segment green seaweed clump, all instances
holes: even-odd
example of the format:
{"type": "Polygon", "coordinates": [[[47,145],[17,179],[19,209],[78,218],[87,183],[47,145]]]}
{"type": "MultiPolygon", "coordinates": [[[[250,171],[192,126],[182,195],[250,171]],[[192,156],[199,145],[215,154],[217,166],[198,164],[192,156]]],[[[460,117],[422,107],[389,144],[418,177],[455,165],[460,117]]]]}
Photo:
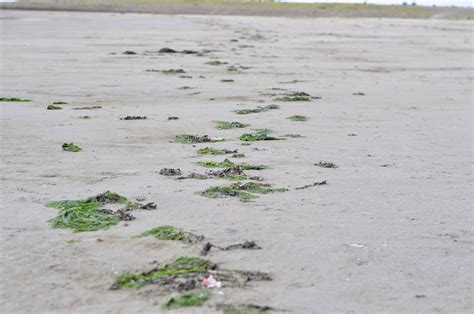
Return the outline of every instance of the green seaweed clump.
{"type": "Polygon", "coordinates": [[[45,206],[59,209],[59,213],[57,217],[53,218],[49,222],[53,228],[68,228],[72,229],[76,232],[97,231],[97,230],[104,229],[116,224],[121,220],[118,216],[109,211],[101,210],[104,205],[112,203],[118,203],[123,204],[128,208],[132,207],[134,203],[116,193],[107,191],[107,192],[82,200],[49,201],[45,206]]]}
{"type": "Polygon", "coordinates": [[[265,313],[271,310],[272,310],[272,308],[267,306],[262,306],[251,304],[241,304],[237,305],[229,304],[222,304],[218,306],[218,309],[222,310],[222,314],[258,314],[265,313]]]}
{"type": "Polygon", "coordinates": [[[254,141],[262,141],[277,140],[281,140],[284,138],[279,138],[270,136],[267,134],[271,133],[271,130],[267,129],[254,129],[255,133],[246,133],[241,135],[239,139],[242,141],[247,141],[245,142],[254,141]]]}
{"type": "Polygon", "coordinates": [[[249,124],[245,124],[240,122],[232,121],[234,122],[220,121],[214,121],[214,122],[216,125],[216,129],[223,130],[227,129],[244,128],[249,126],[249,124]]]}
{"type": "Polygon", "coordinates": [[[217,186],[211,187],[201,192],[200,191],[200,195],[210,198],[216,198],[226,196],[237,197],[241,199],[253,199],[259,197],[253,194],[261,194],[265,194],[277,192],[283,192],[287,189],[279,188],[271,188],[269,184],[250,182],[243,183],[241,182],[237,182],[227,186],[217,186]]]}
{"type": "Polygon", "coordinates": [[[226,168],[235,167],[238,165],[227,159],[225,159],[225,160],[221,162],[209,161],[198,161],[197,164],[204,167],[209,168],[226,168]]]}
{"type": "Polygon", "coordinates": [[[264,107],[258,106],[256,108],[250,109],[243,109],[233,111],[237,114],[242,115],[248,114],[255,113],[265,112],[270,110],[279,109],[279,106],[277,105],[271,104],[273,105],[268,105],[264,107]]]}
{"type": "Polygon", "coordinates": [[[202,305],[210,298],[211,294],[207,289],[202,289],[198,291],[185,292],[170,298],[165,304],[165,308],[172,309],[181,307],[185,307],[200,306],[202,305]]]}
{"type": "Polygon", "coordinates": [[[305,116],[301,115],[293,115],[286,118],[292,121],[306,121],[309,119],[305,116]]]}
{"type": "Polygon", "coordinates": [[[205,63],[209,65],[218,66],[228,64],[227,62],[223,62],[219,60],[213,60],[205,63]]]}
{"type": "Polygon", "coordinates": [[[237,153],[237,150],[218,149],[213,148],[209,147],[203,147],[205,148],[198,149],[197,153],[203,155],[217,155],[232,154],[237,153]]]}
{"type": "Polygon", "coordinates": [[[81,119],[91,119],[91,116],[85,115],[78,117],[81,119]]]}
{"type": "Polygon", "coordinates": [[[221,162],[209,161],[198,161],[197,164],[204,167],[209,168],[234,168],[238,167],[242,170],[262,170],[268,168],[267,166],[263,165],[256,165],[244,163],[242,164],[237,164],[233,162],[228,159],[225,159],[225,160],[221,162]]]}
{"type": "Polygon", "coordinates": [[[62,146],[63,151],[74,152],[78,152],[82,150],[80,147],[72,143],[64,143],[62,146]]]}
{"type": "Polygon", "coordinates": [[[53,102],[53,105],[64,105],[69,103],[62,101],[56,101],[58,102],[53,102]]]}
{"type": "Polygon", "coordinates": [[[281,106],[274,104],[270,104],[272,105],[268,105],[264,107],[266,110],[273,110],[281,108],[279,107],[281,106]]]}
{"type": "Polygon", "coordinates": [[[48,105],[47,108],[47,110],[59,110],[63,109],[62,107],[54,105],[48,105]]]}
{"type": "Polygon", "coordinates": [[[153,236],[160,240],[174,240],[183,242],[187,244],[194,244],[200,242],[205,238],[203,236],[199,236],[192,233],[181,230],[172,226],[159,226],[161,227],[156,227],[146,231],[135,237],[139,238],[149,236],[153,236]]]}
{"type": "Polygon", "coordinates": [[[177,89],[179,90],[184,90],[195,89],[189,86],[182,86],[177,89]]]}
{"type": "Polygon", "coordinates": [[[31,102],[31,100],[29,99],[23,99],[15,97],[7,98],[9,97],[0,97],[0,102],[31,102]]]}
{"type": "Polygon", "coordinates": [[[203,287],[202,281],[207,278],[212,274],[218,278],[222,283],[224,287],[237,287],[241,288],[245,287],[247,282],[254,281],[268,281],[272,280],[270,274],[256,271],[234,270],[220,270],[217,265],[207,260],[196,257],[180,257],[170,263],[159,265],[151,270],[146,272],[132,273],[124,273],[117,276],[110,289],[134,288],[137,289],[150,284],[158,286],[161,291],[175,292],[190,291],[196,291],[196,289],[203,287]]]}
{"type": "Polygon", "coordinates": [[[291,101],[295,102],[300,101],[311,101],[312,99],[316,99],[320,97],[313,97],[309,94],[304,92],[292,92],[280,97],[279,97],[274,100],[281,101],[285,101],[289,102],[291,101]]]}
{"type": "Polygon", "coordinates": [[[149,69],[151,70],[146,70],[146,72],[162,72],[163,74],[172,75],[182,74],[186,73],[184,69],[171,69],[165,70],[159,71],[161,70],[157,70],[149,69]]]}
{"type": "Polygon", "coordinates": [[[196,257],[180,257],[168,264],[161,265],[148,272],[138,273],[133,274],[127,273],[119,275],[110,289],[135,288],[139,288],[152,283],[164,276],[177,276],[185,274],[205,273],[208,269],[214,269],[216,266],[207,260],[196,257]]]}
{"type": "Polygon", "coordinates": [[[203,147],[205,148],[198,149],[197,152],[198,154],[207,155],[221,155],[225,154],[224,150],[217,149],[209,147],[203,147]]]}
{"type": "Polygon", "coordinates": [[[222,138],[211,138],[207,135],[200,136],[196,135],[182,134],[178,134],[172,142],[184,144],[206,143],[220,142],[225,140],[222,138]]]}

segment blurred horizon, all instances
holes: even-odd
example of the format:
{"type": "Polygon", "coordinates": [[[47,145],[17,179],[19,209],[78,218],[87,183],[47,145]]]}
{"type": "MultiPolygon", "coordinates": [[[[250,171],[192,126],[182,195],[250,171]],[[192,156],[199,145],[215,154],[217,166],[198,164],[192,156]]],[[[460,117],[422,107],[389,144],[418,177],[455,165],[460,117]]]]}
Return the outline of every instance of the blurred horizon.
{"type": "MultiPolygon", "coordinates": [[[[401,5],[404,3],[411,5],[412,3],[416,3],[416,5],[425,6],[447,6],[470,7],[474,7],[474,1],[470,0],[272,0],[275,2],[298,3],[352,3],[361,4],[365,3],[369,4],[390,5],[401,5]]],[[[0,0],[0,3],[17,2],[19,0],[0,0]]],[[[258,2],[258,0],[246,0],[249,2],[253,1],[258,2]]],[[[63,0],[62,2],[67,2],[67,0],[63,0]]]]}
{"type": "Polygon", "coordinates": [[[334,0],[330,1],[326,0],[275,0],[278,2],[301,3],[366,3],[370,4],[393,5],[402,5],[403,3],[412,4],[414,1],[417,5],[428,6],[434,6],[432,5],[441,6],[449,6],[474,7],[474,1],[468,0],[406,0],[334,0]]]}

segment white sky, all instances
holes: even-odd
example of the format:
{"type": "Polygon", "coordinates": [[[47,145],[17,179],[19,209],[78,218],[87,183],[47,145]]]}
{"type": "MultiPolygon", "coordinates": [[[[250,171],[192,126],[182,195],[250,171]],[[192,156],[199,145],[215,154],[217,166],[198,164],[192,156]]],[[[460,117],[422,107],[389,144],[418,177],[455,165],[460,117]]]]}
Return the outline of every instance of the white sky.
{"type": "MultiPolygon", "coordinates": [[[[415,2],[419,5],[425,5],[429,6],[433,5],[442,6],[449,6],[453,5],[458,6],[474,6],[474,0],[416,0],[415,2]]],[[[350,3],[348,2],[357,3],[362,3],[366,1],[362,0],[279,0],[282,2],[304,2],[308,3],[313,2],[333,2],[350,3]]],[[[375,4],[401,4],[405,2],[412,4],[413,0],[367,0],[368,3],[375,4]]]]}

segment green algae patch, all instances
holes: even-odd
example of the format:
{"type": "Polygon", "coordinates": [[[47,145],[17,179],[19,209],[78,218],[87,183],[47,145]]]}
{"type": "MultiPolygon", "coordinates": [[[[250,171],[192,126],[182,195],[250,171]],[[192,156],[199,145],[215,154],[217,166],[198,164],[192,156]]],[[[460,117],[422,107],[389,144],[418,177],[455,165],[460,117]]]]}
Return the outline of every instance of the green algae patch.
{"type": "Polygon", "coordinates": [[[279,106],[277,105],[266,105],[268,106],[260,107],[262,106],[258,106],[255,108],[251,109],[247,109],[235,110],[234,112],[237,114],[243,115],[247,114],[265,112],[271,110],[279,109],[279,106]]]}
{"type": "Polygon", "coordinates": [[[277,100],[282,101],[292,102],[305,101],[311,101],[311,98],[306,96],[285,96],[277,98],[277,100]]]}
{"type": "Polygon", "coordinates": [[[82,150],[80,147],[72,143],[64,143],[62,146],[63,151],[74,152],[78,152],[82,150]]]}
{"type": "Polygon", "coordinates": [[[200,135],[179,134],[178,134],[172,142],[177,143],[186,144],[207,143],[221,142],[225,140],[226,139],[220,138],[211,138],[207,135],[199,136],[200,135]]]}
{"type": "Polygon", "coordinates": [[[254,113],[258,113],[265,112],[271,110],[279,109],[280,107],[277,105],[271,104],[273,105],[268,105],[263,107],[261,106],[257,106],[256,108],[248,109],[242,109],[236,110],[233,112],[240,115],[244,115],[254,113]]]}
{"type": "Polygon", "coordinates": [[[314,99],[321,99],[321,97],[317,96],[311,96],[310,94],[303,92],[299,92],[295,91],[297,92],[291,92],[284,95],[275,99],[275,100],[280,101],[293,102],[310,101],[314,99]]]}
{"type": "Polygon", "coordinates": [[[212,148],[210,147],[203,147],[205,148],[198,149],[197,152],[198,154],[205,155],[221,155],[225,154],[224,150],[212,148]]]}
{"type": "Polygon", "coordinates": [[[196,257],[180,257],[168,264],[161,265],[147,272],[131,274],[129,273],[119,275],[110,289],[135,288],[135,289],[157,282],[161,277],[178,276],[188,274],[201,274],[206,272],[207,270],[214,269],[216,266],[207,260],[196,257]]]}
{"type": "Polygon", "coordinates": [[[234,167],[238,165],[234,163],[228,159],[225,159],[225,160],[221,162],[209,161],[198,161],[197,164],[204,167],[209,168],[225,168],[234,167]]]}
{"type": "Polygon", "coordinates": [[[246,163],[238,164],[233,162],[228,159],[225,159],[225,160],[221,162],[209,161],[198,161],[197,164],[204,167],[209,168],[238,168],[242,170],[261,170],[269,168],[267,167],[269,166],[261,165],[255,165],[246,163]]]}
{"type": "Polygon", "coordinates": [[[241,182],[237,182],[226,186],[217,186],[211,187],[199,193],[201,195],[210,198],[216,198],[228,196],[231,197],[237,197],[244,200],[257,198],[258,196],[254,194],[265,194],[279,192],[283,192],[287,189],[279,188],[271,188],[271,185],[262,183],[250,182],[243,183],[241,182]]]}
{"type": "Polygon", "coordinates": [[[182,86],[176,89],[181,90],[186,90],[195,89],[195,87],[186,86],[182,86]]]}
{"type": "Polygon", "coordinates": [[[203,290],[185,292],[172,297],[165,303],[164,307],[168,309],[173,309],[183,307],[193,307],[202,305],[211,297],[211,293],[206,289],[201,289],[203,290]]]}
{"type": "Polygon", "coordinates": [[[301,115],[294,115],[290,116],[286,119],[297,122],[302,121],[306,121],[309,119],[305,116],[301,115]]]}
{"type": "Polygon", "coordinates": [[[272,110],[279,109],[280,107],[279,105],[271,104],[272,105],[268,105],[264,107],[266,110],[272,110]]]}
{"type": "Polygon", "coordinates": [[[108,228],[109,227],[118,224],[121,218],[113,213],[113,212],[101,209],[104,205],[109,204],[118,203],[123,204],[127,207],[131,207],[135,204],[126,198],[113,192],[107,191],[107,192],[81,200],[49,201],[46,206],[58,209],[60,214],[56,217],[48,221],[53,228],[68,228],[78,232],[95,231],[108,228]]]}
{"type": "Polygon", "coordinates": [[[242,115],[244,115],[254,113],[258,113],[266,111],[263,107],[258,106],[257,108],[249,109],[241,109],[233,111],[237,114],[242,115]]]}
{"type": "Polygon", "coordinates": [[[244,128],[249,126],[249,124],[245,124],[240,122],[235,121],[231,122],[223,121],[212,121],[216,124],[215,128],[221,130],[231,129],[240,128],[244,128]]]}
{"type": "Polygon", "coordinates": [[[47,110],[59,110],[63,109],[62,107],[55,105],[48,105],[47,108],[47,110]]]}
{"type": "Polygon", "coordinates": [[[178,68],[180,69],[175,69],[161,70],[147,69],[146,72],[160,72],[167,75],[173,75],[182,74],[186,73],[184,69],[178,68]]]}
{"type": "Polygon", "coordinates": [[[218,309],[222,311],[223,314],[257,314],[266,313],[271,310],[273,310],[273,308],[266,306],[262,306],[251,304],[241,304],[237,305],[229,304],[222,304],[218,306],[218,309]]]}
{"type": "Polygon", "coordinates": [[[238,138],[242,141],[248,142],[255,141],[263,141],[278,140],[282,140],[285,138],[279,138],[267,135],[272,132],[271,130],[267,129],[254,129],[255,133],[247,133],[243,134],[238,138]]]}
{"type": "Polygon", "coordinates": [[[31,102],[31,100],[29,99],[23,99],[15,97],[0,97],[0,102],[31,102]]]}
{"type": "Polygon", "coordinates": [[[78,117],[81,119],[91,119],[91,116],[85,115],[78,117]]]}
{"type": "Polygon", "coordinates": [[[229,64],[227,62],[223,62],[219,60],[213,60],[205,63],[208,65],[210,65],[217,66],[229,64]]]}
{"type": "Polygon", "coordinates": [[[216,155],[233,154],[237,153],[237,150],[218,149],[209,147],[203,147],[205,148],[198,149],[197,152],[198,154],[203,155],[216,155]]]}
{"type": "Polygon", "coordinates": [[[203,236],[199,236],[190,232],[184,231],[180,229],[176,228],[172,226],[159,226],[161,227],[156,227],[146,231],[135,237],[140,238],[145,237],[152,236],[160,240],[172,240],[179,241],[183,242],[187,244],[194,244],[200,242],[205,238],[203,236]]]}
{"type": "Polygon", "coordinates": [[[53,102],[53,105],[64,105],[69,103],[62,101],[56,101],[58,102],[53,102]]]}

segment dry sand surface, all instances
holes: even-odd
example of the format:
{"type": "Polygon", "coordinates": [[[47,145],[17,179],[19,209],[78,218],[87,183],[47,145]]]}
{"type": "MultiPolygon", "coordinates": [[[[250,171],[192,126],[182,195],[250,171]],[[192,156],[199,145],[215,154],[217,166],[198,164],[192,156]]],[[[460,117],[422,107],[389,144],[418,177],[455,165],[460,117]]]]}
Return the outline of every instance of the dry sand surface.
{"type": "Polygon", "coordinates": [[[253,239],[263,250],[211,251],[207,258],[225,268],[270,272],[273,281],[252,282],[245,288],[223,288],[199,309],[173,310],[177,313],[214,313],[219,303],[264,305],[291,313],[408,313],[413,312],[472,313],[472,251],[471,190],[472,22],[366,19],[302,19],[225,16],[179,16],[97,13],[1,11],[1,97],[19,97],[33,99],[28,103],[2,102],[1,297],[0,313],[160,313],[167,296],[151,285],[139,289],[108,290],[118,273],[145,271],[181,256],[199,256],[200,246],[133,236],[155,226],[171,225],[202,235],[220,246],[253,239]],[[196,149],[207,146],[239,150],[247,156],[235,161],[269,165],[270,169],[248,172],[264,177],[265,181],[289,191],[261,196],[249,203],[233,198],[208,199],[195,193],[211,186],[229,184],[225,179],[178,180],[158,174],[163,167],[180,168],[184,174],[206,171],[195,163],[200,160],[223,160],[224,156],[197,156],[196,149]],[[68,229],[54,229],[47,223],[58,211],[45,206],[46,201],[85,198],[108,190],[158,204],[158,209],[133,211],[136,220],[94,232],[74,233],[68,229]],[[290,133],[305,136],[279,141],[264,141],[243,145],[237,138],[250,129],[215,130],[212,120],[239,121],[256,128],[269,128],[278,136],[290,133]],[[179,133],[204,134],[228,139],[221,143],[188,145],[169,142],[179,133]],[[292,90],[322,97],[308,102],[281,102],[273,99],[292,90]],[[145,53],[165,47],[176,49],[211,50],[201,55],[145,53]],[[232,110],[279,104],[281,109],[238,116],[232,110]],[[183,68],[188,78],[145,70],[183,68]],[[72,141],[84,149],[78,153],[62,151],[61,144],[72,141]],[[320,161],[331,161],[340,166],[334,170],[313,165],[320,161]],[[46,110],[46,106],[57,101],[69,102],[60,110],[46,110]],[[144,115],[148,120],[131,121],[119,120],[125,115],[144,115]],[[295,114],[308,116],[307,122],[293,122],[285,118],[295,114]],[[294,188],[325,180],[329,184],[298,190],[294,188]],[[205,64],[215,58],[229,64],[217,66],[205,64]],[[95,110],[72,110],[83,106],[102,106],[95,110]],[[227,71],[232,64],[249,68],[227,71]],[[123,55],[126,50],[136,51],[137,55],[123,55]],[[168,120],[168,116],[178,116],[180,120],[168,120]]]}

